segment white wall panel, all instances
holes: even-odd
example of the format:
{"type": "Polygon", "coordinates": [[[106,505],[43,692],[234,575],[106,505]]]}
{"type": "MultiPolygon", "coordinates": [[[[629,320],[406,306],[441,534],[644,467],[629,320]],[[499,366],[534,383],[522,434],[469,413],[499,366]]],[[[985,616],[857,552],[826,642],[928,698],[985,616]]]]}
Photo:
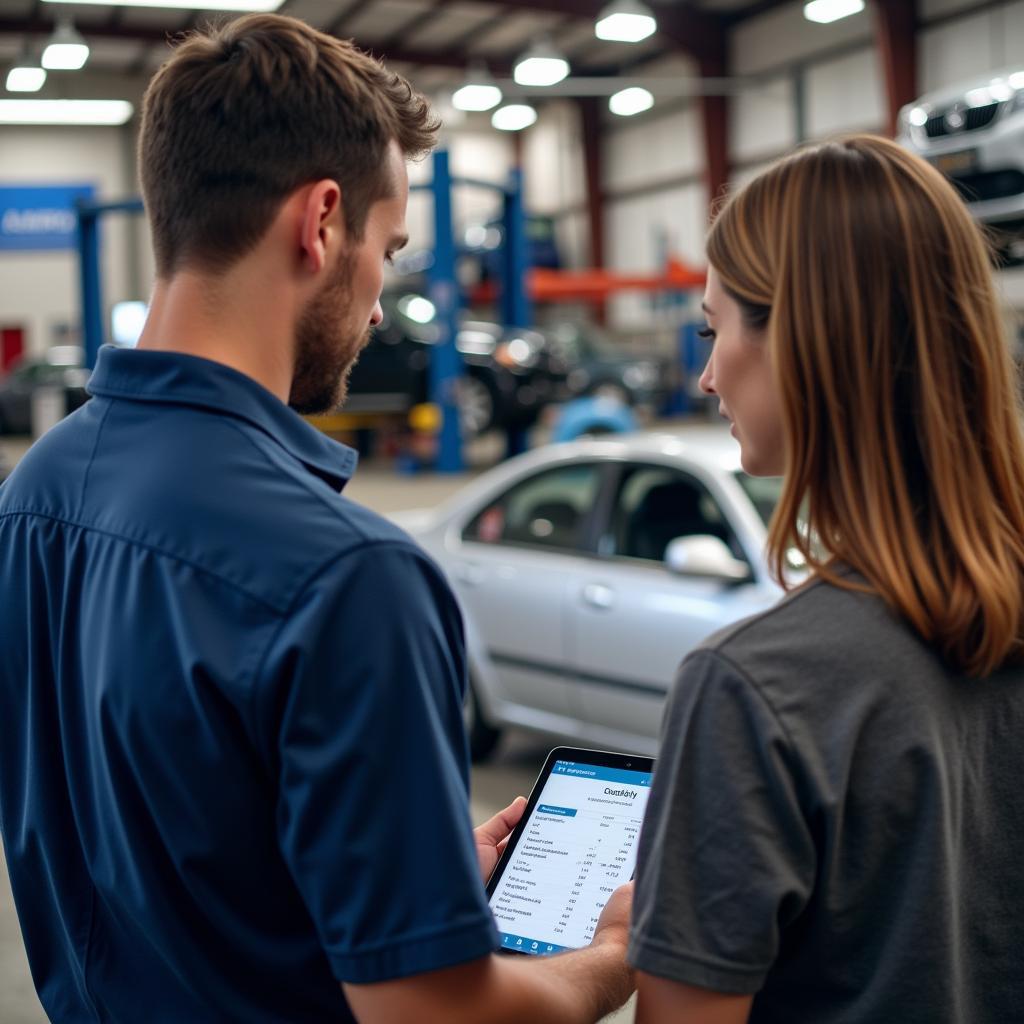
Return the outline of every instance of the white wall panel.
{"type": "Polygon", "coordinates": [[[730,160],[745,162],[768,154],[773,155],[794,145],[797,140],[793,82],[791,76],[783,76],[741,92],[733,97],[730,108],[730,160]]]}
{"type": "MultiPolygon", "coordinates": [[[[697,183],[610,203],[606,212],[606,257],[609,268],[629,273],[656,273],[662,269],[667,254],[701,266],[704,261],[704,240],[707,228],[707,198],[705,186],[697,183]]],[[[650,296],[645,294],[622,294],[614,299],[610,306],[613,322],[620,327],[646,326],[657,316],[650,296]]]]}
{"type": "Polygon", "coordinates": [[[703,145],[701,137],[699,116],[695,104],[661,117],[652,117],[616,128],[606,126],[603,147],[604,188],[612,192],[699,173],[703,165],[703,145]]]}
{"type": "Polygon", "coordinates": [[[731,74],[740,75],[754,74],[809,57],[829,48],[862,41],[870,42],[872,38],[872,26],[870,8],[849,18],[825,26],[807,21],[802,12],[802,3],[797,2],[778,8],[740,24],[730,37],[731,74]]]}
{"type": "Polygon", "coordinates": [[[997,54],[993,45],[995,33],[992,12],[984,12],[930,29],[923,30],[919,38],[919,72],[922,91],[927,92],[957,83],[985,73],[994,69],[1004,62],[1001,45],[997,54]]]}
{"type": "MultiPolygon", "coordinates": [[[[98,199],[120,199],[137,193],[135,182],[127,180],[128,161],[126,147],[131,145],[129,130],[117,128],[65,128],[5,127],[0,130],[0,185],[92,183],[98,199]]],[[[55,340],[55,330],[66,324],[77,330],[81,319],[77,252],[67,251],[51,252],[0,252],[0,323],[25,326],[27,351],[41,353],[55,340]]],[[[133,249],[134,216],[114,213],[101,221],[101,257],[105,323],[109,323],[109,310],[115,302],[138,297],[130,292],[129,259],[133,249]]]]}
{"type": "Polygon", "coordinates": [[[570,101],[544,104],[537,123],[524,134],[524,180],[528,210],[539,213],[557,213],[586,201],[586,188],[583,147],[580,122],[576,105],[570,101]]]}
{"type": "Polygon", "coordinates": [[[1017,0],[1017,2],[1008,4],[993,13],[996,24],[995,56],[1000,67],[1014,66],[1024,68],[1024,0],[1017,0]]]}
{"type": "Polygon", "coordinates": [[[806,76],[807,118],[808,133],[813,138],[854,130],[883,131],[886,121],[884,86],[877,51],[872,47],[850,55],[809,69],[806,76]]]}

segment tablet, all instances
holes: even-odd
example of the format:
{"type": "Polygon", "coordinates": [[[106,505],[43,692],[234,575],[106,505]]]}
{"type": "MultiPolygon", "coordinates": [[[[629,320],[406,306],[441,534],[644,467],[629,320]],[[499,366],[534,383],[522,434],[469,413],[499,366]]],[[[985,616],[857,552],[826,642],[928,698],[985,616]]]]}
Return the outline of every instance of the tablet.
{"type": "Polygon", "coordinates": [[[640,827],[648,797],[653,767],[653,758],[558,746],[550,752],[531,794],[525,812],[487,883],[487,894],[500,934],[501,951],[531,955],[548,955],[589,945],[603,907],[617,887],[633,878],[640,827]]]}

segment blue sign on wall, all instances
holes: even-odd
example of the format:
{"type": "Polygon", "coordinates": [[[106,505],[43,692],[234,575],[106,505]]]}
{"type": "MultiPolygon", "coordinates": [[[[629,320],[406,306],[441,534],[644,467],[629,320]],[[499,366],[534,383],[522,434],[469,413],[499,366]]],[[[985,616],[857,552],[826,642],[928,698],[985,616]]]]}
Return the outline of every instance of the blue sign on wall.
{"type": "Polygon", "coordinates": [[[77,217],[75,211],[76,199],[93,199],[95,187],[86,183],[54,186],[0,186],[0,251],[61,250],[77,248],[77,217]]]}

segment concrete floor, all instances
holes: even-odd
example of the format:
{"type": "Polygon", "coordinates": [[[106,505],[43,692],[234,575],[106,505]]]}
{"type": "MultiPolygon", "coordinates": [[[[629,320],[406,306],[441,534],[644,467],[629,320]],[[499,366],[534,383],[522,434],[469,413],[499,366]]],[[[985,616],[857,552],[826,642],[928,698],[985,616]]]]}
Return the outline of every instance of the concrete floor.
{"type": "MultiPolygon", "coordinates": [[[[549,745],[544,740],[524,734],[509,733],[489,763],[473,769],[471,807],[473,822],[481,822],[509,803],[515,795],[528,793],[543,762],[549,745]]],[[[431,506],[440,502],[469,479],[478,470],[472,469],[464,474],[445,476],[425,473],[413,476],[397,476],[389,466],[364,462],[346,490],[346,495],[383,513],[409,508],[431,506]]],[[[30,975],[7,877],[6,866],[4,862],[0,871],[0,1024],[40,1024],[47,1020],[36,997],[30,975]]],[[[27,441],[0,438],[0,463],[12,467],[30,446],[27,441]]],[[[468,456],[471,465],[480,465],[498,454],[497,442],[486,439],[468,456]]],[[[628,1004],[623,1010],[606,1018],[606,1024],[627,1024],[633,1020],[632,1004],[628,1004]]]]}

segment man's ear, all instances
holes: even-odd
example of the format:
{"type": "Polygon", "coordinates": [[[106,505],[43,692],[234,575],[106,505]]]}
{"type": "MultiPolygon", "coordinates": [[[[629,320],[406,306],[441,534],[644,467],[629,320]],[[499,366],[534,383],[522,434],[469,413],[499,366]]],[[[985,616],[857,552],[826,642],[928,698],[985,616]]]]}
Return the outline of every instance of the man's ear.
{"type": "Polygon", "coordinates": [[[314,275],[322,271],[328,260],[328,255],[332,250],[344,245],[344,219],[342,213],[340,185],[331,179],[322,179],[308,188],[303,206],[300,233],[301,258],[305,269],[314,275]]]}

